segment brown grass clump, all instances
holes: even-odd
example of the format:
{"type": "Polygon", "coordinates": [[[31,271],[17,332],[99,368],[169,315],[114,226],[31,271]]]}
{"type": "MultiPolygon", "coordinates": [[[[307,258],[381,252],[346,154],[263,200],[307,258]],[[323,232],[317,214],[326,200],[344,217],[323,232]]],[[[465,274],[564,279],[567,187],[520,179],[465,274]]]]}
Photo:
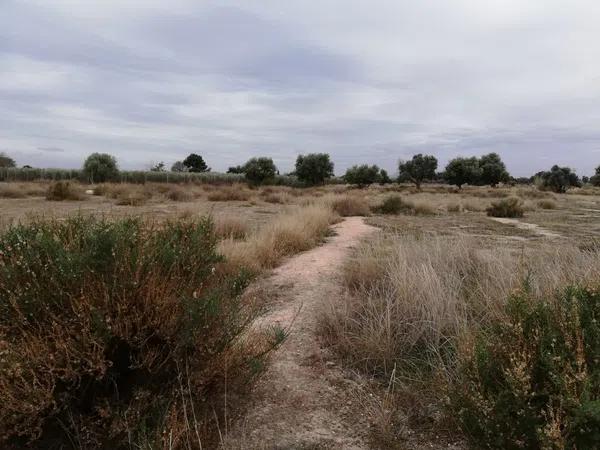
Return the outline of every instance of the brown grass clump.
{"type": "Polygon", "coordinates": [[[2,183],[0,186],[0,198],[15,199],[27,197],[26,196],[25,192],[18,186],[14,184],[2,183]]]}
{"type": "Polygon", "coordinates": [[[370,215],[370,207],[367,201],[362,197],[347,195],[342,196],[335,196],[330,199],[331,205],[334,211],[343,217],[354,216],[366,216],[370,215]]]}
{"type": "Polygon", "coordinates": [[[555,199],[555,196],[551,192],[543,191],[533,188],[522,188],[517,190],[517,195],[522,198],[537,199],[555,199]]]}
{"type": "Polygon", "coordinates": [[[492,217],[511,218],[516,218],[523,217],[524,213],[524,206],[523,201],[515,197],[510,198],[501,200],[493,203],[486,209],[487,215],[492,217]]]}
{"type": "Polygon", "coordinates": [[[446,208],[447,212],[452,213],[460,213],[463,209],[461,204],[459,203],[450,203],[446,205],[446,208]]]}
{"type": "Polygon", "coordinates": [[[221,186],[214,190],[210,191],[207,197],[209,201],[220,201],[224,202],[229,201],[245,201],[250,200],[251,194],[246,188],[241,185],[235,185],[231,186],[221,186]]]}
{"type": "Polygon", "coordinates": [[[147,203],[152,197],[152,192],[142,186],[135,186],[131,185],[125,186],[124,185],[111,190],[110,196],[117,199],[116,204],[122,206],[141,206],[147,203]]]}
{"type": "Polygon", "coordinates": [[[221,239],[244,239],[248,233],[248,226],[246,221],[236,216],[230,215],[226,216],[219,216],[215,218],[215,234],[221,239]]]}
{"type": "Polygon", "coordinates": [[[172,186],[164,193],[167,198],[172,201],[180,202],[184,202],[192,200],[193,196],[189,189],[179,186],[172,186]]]}
{"type": "MultiPolygon", "coordinates": [[[[334,298],[322,309],[320,330],[325,339],[347,364],[378,376],[387,384],[391,377],[398,395],[412,393],[429,401],[433,395],[441,405],[445,391],[444,385],[454,379],[462,347],[473,342],[472,336],[482,327],[504,320],[506,299],[526,280],[532,298],[544,298],[562,286],[573,283],[584,285],[600,278],[600,253],[580,250],[571,246],[559,246],[548,244],[537,249],[527,249],[517,254],[503,248],[483,249],[479,241],[473,238],[449,239],[434,237],[392,235],[364,243],[345,265],[344,278],[348,290],[346,295],[334,298]]],[[[411,413],[417,414],[418,404],[411,413]]]]}
{"type": "Polygon", "coordinates": [[[231,239],[223,241],[220,245],[220,250],[232,266],[251,267],[256,273],[263,269],[274,267],[286,256],[312,248],[322,241],[329,231],[329,226],[338,220],[337,214],[328,206],[324,204],[315,204],[295,209],[276,217],[273,222],[269,223],[254,233],[247,237],[246,241],[235,241],[231,239]]]}
{"type": "Polygon", "coordinates": [[[425,201],[416,202],[412,201],[408,201],[396,194],[393,194],[388,196],[378,205],[374,209],[375,212],[382,214],[397,214],[420,215],[432,215],[436,213],[434,207],[425,201]]]}
{"type": "Polygon", "coordinates": [[[288,194],[282,193],[272,193],[261,196],[264,202],[275,204],[284,204],[289,203],[289,198],[288,194]]]}
{"type": "Polygon", "coordinates": [[[69,200],[74,201],[83,200],[83,195],[79,187],[79,186],[67,181],[57,181],[59,182],[52,183],[49,187],[46,194],[46,199],[50,201],[60,201],[69,200]]]}
{"type": "Polygon", "coordinates": [[[556,202],[552,200],[548,199],[544,199],[546,200],[541,200],[537,202],[537,206],[542,209],[547,210],[553,210],[558,208],[558,206],[556,202]]]}

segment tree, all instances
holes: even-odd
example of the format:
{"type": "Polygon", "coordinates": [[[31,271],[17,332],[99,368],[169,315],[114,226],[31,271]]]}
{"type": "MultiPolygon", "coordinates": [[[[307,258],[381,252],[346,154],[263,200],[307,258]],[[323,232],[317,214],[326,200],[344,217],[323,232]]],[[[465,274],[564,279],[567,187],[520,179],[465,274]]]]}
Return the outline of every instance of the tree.
{"type": "Polygon", "coordinates": [[[540,173],[541,183],[542,188],[551,190],[556,193],[565,193],[571,187],[581,187],[581,183],[578,176],[568,167],[559,167],[558,165],[554,165],[550,171],[540,173]]]}
{"type": "Polygon", "coordinates": [[[109,154],[102,153],[93,153],[85,160],[83,168],[83,174],[88,181],[92,183],[104,182],[114,180],[118,177],[119,171],[115,157],[109,154]]]}
{"type": "Polygon", "coordinates": [[[598,166],[595,170],[595,175],[591,177],[590,178],[590,183],[594,186],[600,186],[600,166],[598,166]]]}
{"type": "Polygon", "coordinates": [[[239,165],[237,166],[233,166],[228,168],[227,173],[234,174],[240,174],[244,173],[244,166],[239,166],[239,165]]]}
{"type": "Polygon", "coordinates": [[[183,165],[188,168],[188,172],[208,172],[211,170],[200,155],[192,153],[187,157],[183,160],[183,165]]]}
{"type": "Polygon", "coordinates": [[[151,165],[150,171],[155,172],[164,172],[165,170],[165,165],[163,161],[159,162],[159,163],[152,166],[151,165]]]}
{"type": "Polygon", "coordinates": [[[296,175],[301,182],[311,185],[323,184],[326,179],[330,178],[335,174],[333,173],[334,165],[330,160],[330,155],[323,153],[312,153],[314,154],[300,155],[297,158],[295,166],[295,171],[296,175]]]}
{"type": "Polygon", "coordinates": [[[479,161],[479,165],[481,170],[481,175],[480,179],[481,183],[490,185],[494,187],[501,182],[506,183],[511,179],[505,165],[497,153],[490,153],[490,154],[482,156],[479,161]]]}
{"type": "Polygon", "coordinates": [[[273,180],[277,172],[277,169],[272,159],[265,157],[260,157],[258,158],[251,158],[243,167],[243,173],[245,174],[245,178],[252,184],[264,184],[273,180]]]}
{"type": "Polygon", "coordinates": [[[479,161],[476,157],[466,158],[459,157],[450,161],[446,167],[444,175],[445,180],[450,184],[456,185],[460,190],[464,184],[475,184],[479,181],[481,174],[481,170],[479,166],[479,161]]]}
{"type": "Polygon", "coordinates": [[[2,152],[1,154],[0,152],[0,168],[12,168],[16,167],[16,163],[14,159],[10,157],[6,154],[2,152]]]}
{"type": "Polygon", "coordinates": [[[376,182],[379,180],[380,170],[378,166],[374,165],[370,166],[366,164],[361,165],[357,165],[353,166],[348,169],[343,177],[345,182],[351,184],[356,185],[361,188],[367,186],[376,182]]]}
{"type": "Polygon", "coordinates": [[[387,172],[385,169],[381,169],[379,174],[378,181],[379,184],[384,185],[392,183],[392,181],[387,172]]]}
{"type": "Polygon", "coordinates": [[[437,159],[434,156],[418,154],[413,156],[412,160],[406,161],[400,161],[399,166],[399,180],[407,179],[414,183],[419,191],[421,188],[421,183],[425,180],[430,180],[434,178],[438,163],[437,159]]]}
{"type": "Polygon", "coordinates": [[[176,161],[171,167],[171,171],[174,172],[186,172],[189,170],[188,169],[184,164],[182,161],[176,161]]]}

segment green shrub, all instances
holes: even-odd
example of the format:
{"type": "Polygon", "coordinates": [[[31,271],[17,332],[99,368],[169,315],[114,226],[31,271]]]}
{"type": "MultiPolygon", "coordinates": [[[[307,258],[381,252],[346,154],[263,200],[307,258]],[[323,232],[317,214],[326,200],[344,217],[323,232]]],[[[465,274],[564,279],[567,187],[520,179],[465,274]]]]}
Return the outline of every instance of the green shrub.
{"type": "Polygon", "coordinates": [[[589,449],[600,448],[600,295],[597,290],[572,287],[546,302],[535,301],[524,290],[511,298],[506,309],[507,319],[480,334],[472,352],[466,359],[453,400],[464,430],[471,442],[482,448],[507,449],[538,448],[559,449],[568,448],[589,449]]]}
{"type": "Polygon", "coordinates": [[[398,195],[389,195],[384,199],[382,203],[374,208],[375,211],[382,214],[399,214],[403,212],[410,212],[413,208],[413,204],[409,202],[404,201],[402,197],[398,195]]]}
{"type": "Polygon", "coordinates": [[[87,157],[83,165],[82,174],[85,180],[86,181],[92,183],[114,181],[118,178],[119,171],[115,157],[111,155],[103,153],[93,153],[87,157]]]}
{"type": "Polygon", "coordinates": [[[240,295],[249,279],[244,272],[233,275],[222,267],[211,219],[183,220],[154,225],[134,218],[112,222],[91,218],[76,217],[65,221],[35,222],[10,228],[0,236],[0,442],[1,448],[22,448],[27,445],[43,448],[180,448],[192,429],[208,430],[205,417],[213,417],[217,402],[211,402],[225,371],[229,390],[241,377],[245,385],[272,343],[255,340],[250,346],[242,345],[238,338],[256,314],[255,308],[241,300],[240,295]],[[197,399],[195,409],[199,423],[190,423],[186,414],[197,399]]]}
{"type": "Polygon", "coordinates": [[[500,200],[491,204],[486,210],[488,216],[495,217],[510,218],[523,217],[524,214],[523,201],[515,197],[511,197],[506,199],[500,200]]]}
{"type": "Polygon", "coordinates": [[[77,200],[82,200],[83,197],[80,191],[76,186],[71,183],[67,181],[57,181],[49,186],[46,196],[46,199],[50,201],[77,200]]]}

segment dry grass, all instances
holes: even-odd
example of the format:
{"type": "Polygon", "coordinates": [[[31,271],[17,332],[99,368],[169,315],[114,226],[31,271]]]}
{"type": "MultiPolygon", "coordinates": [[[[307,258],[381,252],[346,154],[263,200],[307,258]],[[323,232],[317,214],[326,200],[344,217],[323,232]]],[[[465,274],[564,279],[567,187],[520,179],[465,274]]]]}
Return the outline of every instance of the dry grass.
{"type": "Polygon", "coordinates": [[[331,205],[332,209],[342,217],[355,216],[366,216],[370,215],[370,206],[364,197],[345,195],[341,196],[337,195],[329,198],[327,200],[331,205]]]}
{"type": "Polygon", "coordinates": [[[273,204],[285,204],[290,203],[290,197],[288,194],[284,193],[267,193],[269,194],[261,195],[263,201],[273,204]]]}
{"type": "Polygon", "coordinates": [[[555,199],[554,194],[546,191],[542,191],[535,188],[522,188],[517,190],[517,194],[519,197],[531,199],[555,199]]]}
{"type": "Polygon", "coordinates": [[[449,349],[457,346],[482,324],[502,319],[504,303],[514,289],[521,286],[526,278],[535,297],[542,297],[567,284],[597,280],[600,275],[600,252],[583,251],[573,246],[546,245],[517,255],[503,248],[482,249],[480,243],[471,237],[452,240],[398,235],[379,239],[361,246],[345,267],[345,282],[349,290],[347,296],[334,300],[323,312],[322,320],[324,335],[346,361],[369,371],[389,376],[394,366],[407,373],[413,373],[416,368],[427,367],[428,371],[440,371],[451,378],[454,362],[449,349]]]}
{"type": "Polygon", "coordinates": [[[221,186],[217,188],[210,191],[207,197],[209,201],[219,201],[223,202],[230,201],[248,201],[251,197],[251,193],[245,186],[241,185],[235,185],[231,186],[221,186]]]}
{"type": "Polygon", "coordinates": [[[236,241],[229,239],[222,241],[220,245],[220,250],[230,264],[235,267],[249,267],[258,272],[266,268],[273,268],[286,256],[310,249],[322,241],[329,231],[329,226],[338,220],[337,214],[328,206],[324,204],[313,204],[304,207],[300,207],[277,217],[256,232],[247,237],[245,241],[236,241]]]}
{"type": "Polygon", "coordinates": [[[542,209],[547,210],[553,210],[558,208],[558,206],[556,202],[552,200],[546,199],[537,202],[537,206],[542,209]]]}
{"type": "Polygon", "coordinates": [[[46,193],[46,199],[50,201],[61,201],[65,200],[76,201],[83,200],[84,196],[81,187],[77,184],[71,182],[65,181],[58,181],[50,185],[46,193]]]}
{"type": "Polygon", "coordinates": [[[182,202],[191,201],[194,197],[193,193],[189,189],[179,186],[172,186],[164,193],[167,198],[172,201],[182,202]]]}
{"type": "Polygon", "coordinates": [[[248,226],[246,221],[239,217],[232,215],[228,215],[226,216],[219,216],[215,218],[215,234],[221,239],[244,239],[248,233],[248,226]]]}
{"type": "Polygon", "coordinates": [[[116,185],[108,190],[106,195],[117,200],[116,204],[122,206],[141,206],[147,203],[153,197],[152,191],[144,186],[126,185],[116,185]]]}
{"type": "Polygon", "coordinates": [[[29,196],[36,197],[42,197],[46,195],[47,191],[47,184],[41,183],[0,183],[0,198],[13,198],[13,199],[29,197],[29,196]]]}

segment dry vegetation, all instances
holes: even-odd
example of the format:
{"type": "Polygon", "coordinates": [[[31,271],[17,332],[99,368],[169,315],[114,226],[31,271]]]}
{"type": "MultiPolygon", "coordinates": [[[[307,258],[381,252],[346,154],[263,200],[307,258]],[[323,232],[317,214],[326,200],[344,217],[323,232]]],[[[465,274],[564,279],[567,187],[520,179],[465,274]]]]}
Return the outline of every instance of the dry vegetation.
{"type": "Polygon", "coordinates": [[[347,216],[362,216],[383,229],[380,236],[361,245],[347,262],[343,275],[345,295],[323,306],[320,333],[343,364],[377,380],[366,407],[373,424],[374,445],[383,448],[411,448],[408,430],[454,437],[458,414],[448,407],[457,383],[477,388],[467,370],[482,334],[499,324],[510,324],[509,300],[526,287],[529,302],[544,303],[566,285],[592,285],[600,280],[600,247],[594,239],[600,232],[600,194],[587,188],[563,196],[528,188],[466,188],[460,191],[447,186],[425,185],[421,191],[400,184],[356,190],[341,185],[311,188],[265,187],[251,189],[245,185],[102,184],[92,187],[93,195],[83,193],[90,188],[74,183],[0,183],[0,230],[6,229],[3,244],[36,243],[28,264],[63,261],[51,252],[76,252],[86,277],[64,282],[70,310],[48,309],[58,297],[48,298],[46,277],[53,277],[56,293],[61,290],[58,266],[42,276],[41,266],[22,266],[36,274],[37,297],[15,288],[33,280],[31,272],[19,272],[19,278],[7,278],[6,267],[13,267],[17,253],[0,253],[0,289],[21,296],[5,308],[0,340],[14,370],[0,375],[6,414],[0,416],[0,433],[6,438],[19,435],[17,446],[36,436],[44,443],[75,438],[91,447],[109,437],[137,448],[194,448],[219,441],[211,407],[220,421],[222,409],[213,405],[222,401],[223,373],[227,369],[231,389],[250,387],[257,368],[262,367],[265,354],[280,338],[251,337],[245,331],[265,299],[245,297],[242,292],[249,279],[279,265],[284,258],[317,245],[330,233],[330,225],[347,216]],[[134,391],[112,377],[119,342],[126,342],[149,383],[136,387],[141,394],[114,401],[114,395],[134,391]],[[227,293],[228,305],[240,309],[219,309],[214,317],[177,307],[176,296],[217,302],[213,288],[227,293]],[[194,336],[195,351],[180,343],[179,326],[195,319],[194,327],[208,327],[194,336]],[[211,215],[209,239],[193,246],[193,228],[211,215]],[[75,398],[82,395],[93,403],[93,414],[81,413],[75,398]],[[144,422],[153,414],[145,407],[151,402],[164,408],[159,421],[144,422]],[[36,301],[32,320],[18,303],[36,301]],[[99,266],[100,256],[115,248],[114,261],[99,266]],[[131,219],[146,241],[125,232],[131,219]],[[128,283],[121,297],[110,294],[121,281],[128,283]],[[500,224],[486,215],[518,218],[500,224]],[[92,378],[96,394],[81,391],[92,378]],[[102,340],[105,327],[115,340],[102,340]],[[159,389],[150,375],[160,373],[159,389]],[[94,232],[86,233],[77,223],[86,224],[94,232]],[[192,280],[194,270],[202,270],[202,277],[192,280]],[[46,224],[39,216],[60,219],[46,224]],[[55,403],[56,395],[66,400],[64,406],[55,403]],[[128,265],[136,250],[140,259],[128,265]],[[162,396],[166,403],[148,401],[162,396]],[[49,367],[53,376],[41,376],[49,367]],[[89,216],[106,216],[100,222],[89,216]],[[141,339],[133,330],[146,333],[141,339]],[[165,340],[156,344],[152,336],[165,340]],[[553,236],[538,233],[547,229],[553,236]]]}

